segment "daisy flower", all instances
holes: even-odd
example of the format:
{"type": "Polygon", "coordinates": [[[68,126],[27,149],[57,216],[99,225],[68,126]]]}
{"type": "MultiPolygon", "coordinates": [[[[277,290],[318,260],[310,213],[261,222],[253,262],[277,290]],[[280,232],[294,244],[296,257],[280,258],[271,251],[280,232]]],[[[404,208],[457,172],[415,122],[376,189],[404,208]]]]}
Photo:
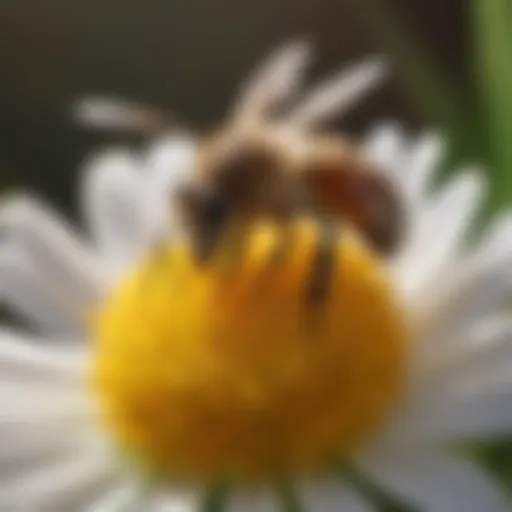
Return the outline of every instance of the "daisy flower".
{"type": "MultiPolygon", "coordinates": [[[[194,265],[169,211],[170,192],[185,179],[194,162],[197,142],[185,136],[166,136],[154,141],[144,154],[110,150],[87,163],[80,192],[87,235],[81,234],[41,201],[28,195],[5,199],[1,209],[0,292],[3,302],[26,328],[3,325],[0,336],[0,509],[27,512],[185,512],[198,510],[271,511],[283,508],[324,512],[367,512],[376,507],[360,484],[363,480],[399,501],[425,512],[498,512],[510,510],[510,499],[481,470],[457,452],[457,442],[503,435],[512,431],[512,319],[509,308],[512,291],[512,216],[500,216],[476,244],[468,247],[465,237],[485,188],[477,169],[463,169],[447,184],[432,192],[432,179],[443,149],[436,134],[410,138],[394,125],[380,126],[365,139],[364,151],[392,178],[405,198],[409,230],[400,252],[388,263],[381,262],[348,228],[340,234],[330,295],[314,323],[305,321],[304,285],[314,256],[317,231],[308,219],[296,221],[290,254],[276,267],[267,264],[278,234],[271,226],[257,225],[250,231],[247,251],[227,274],[221,260],[205,268],[194,265]]],[[[307,126],[352,105],[380,79],[383,69],[379,61],[370,61],[327,81],[293,111],[294,126],[307,126]]],[[[234,113],[258,112],[291,96],[304,63],[304,48],[293,44],[271,57],[248,83],[234,113]]],[[[92,120],[111,123],[138,122],[127,108],[86,109],[81,112],[92,120]]]]}

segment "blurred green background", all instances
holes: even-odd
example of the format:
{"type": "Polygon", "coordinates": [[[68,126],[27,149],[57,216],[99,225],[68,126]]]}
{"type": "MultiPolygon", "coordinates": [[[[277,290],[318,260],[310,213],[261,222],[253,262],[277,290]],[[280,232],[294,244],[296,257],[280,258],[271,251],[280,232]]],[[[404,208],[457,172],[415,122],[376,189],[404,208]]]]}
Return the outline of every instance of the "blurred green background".
{"type": "MultiPolygon", "coordinates": [[[[111,93],[137,99],[171,110],[196,127],[206,127],[220,119],[237,84],[258,59],[283,40],[299,35],[310,36],[319,50],[312,77],[368,54],[383,53],[390,55],[395,71],[392,81],[354,113],[343,119],[339,128],[357,134],[378,120],[397,118],[409,129],[439,127],[452,141],[446,169],[464,161],[480,162],[487,167],[492,189],[484,220],[508,204],[512,196],[512,3],[508,0],[81,0],[0,0],[0,18],[2,77],[0,84],[0,175],[3,186],[22,185],[42,192],[70,213],[75,213],[72,207],[77,168],[84,155],[95,146],[106,141],[71,124],[68,114],[69,103],[85,93],[111,93]]],[[[512,441],[504,440],[488,445],[466,447],[470,456],[476,457],[512,490],[512,441]]]]}

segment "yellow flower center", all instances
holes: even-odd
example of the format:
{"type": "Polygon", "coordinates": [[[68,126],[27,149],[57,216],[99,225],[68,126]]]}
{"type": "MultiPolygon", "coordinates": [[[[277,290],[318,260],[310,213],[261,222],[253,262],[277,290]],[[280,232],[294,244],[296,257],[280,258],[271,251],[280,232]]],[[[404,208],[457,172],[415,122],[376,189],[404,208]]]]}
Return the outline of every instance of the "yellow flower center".
{"type": "Polygon", "coordinates": [[[233,260],[226,255],[203,267],[194,264],[186,245],[178,242],[155,253],[115,290],[100,312],[95,328],[95,346],[92,371],[94,387],[100,399],[104,416],[116,439],[149,470],[209,481],[222,477],[265,481],[284,474],[315,471],[358,448],[382,422],[401,393],[404,376],[406,330],[389,285],[375,257],[345,230],[336,241],[333,272],[326,299],[315,307],[306,299],[318,245],[318,230],[306,220],[296,223],[288,251],[279,261],[274,258],[279,237],[276,227],[263,224],[252,230],[240,255],[233,260]]]}

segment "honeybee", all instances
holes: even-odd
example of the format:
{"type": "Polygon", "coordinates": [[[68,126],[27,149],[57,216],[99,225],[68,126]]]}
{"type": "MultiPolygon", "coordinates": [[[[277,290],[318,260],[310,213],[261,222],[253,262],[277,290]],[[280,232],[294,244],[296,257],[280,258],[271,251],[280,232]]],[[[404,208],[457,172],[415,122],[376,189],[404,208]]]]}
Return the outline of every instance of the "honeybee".
{"type": "MultiPolygon", "coordinates": [[[[310,55],[309,46],[301,41],[283,47],[265,60],[244,85],[228,120],[217,129],[199,139],[196,161],[188,182],[176,191],[176,204],[187,234],[191,237],[195,253],[200,261],[207,262],[218,241],[227,230],[241,241],[248,226],[255,219],[267,218],[282,223],[284,229],[298,213],[313,213],[319,220],[324,233],[319,249],[317,278],[312,279],[312,297],[325,295],[331,249],[332,233],[346,222],[352,224],[372,248],[382,255],[389,255],[398,247],[404,230],[404,219],[401,197],[384,172],[368,161],[356,145],[347,138],[321,130],[322,123],[351,107],[377,85],[386,74],[385,64],[378,59],[367,61],[322,83],[295,105],[284,109],[296,93],[310,55]]],[[[150,132],[161,129],[162,117],[140,108],[129,108],[120,104],[110,117],[112,123],[128,122],[150,132]]]]}
{"type": "Polygon", "coordinates": [[[398,246],[403,230],[402,204],[398,192],[384,173],[365,158],[357,146],[346,138],[321,131],[317,126],[329,116],[346,108],[370,90],[384,76],[383,64],[379,61],[367,62],[322,84],[286,114],[274,114],[278,107],[293,95],[309,54],[304,46],[295,44],[281,49],[259,68],[243,90],[227,123],[201,141],[192,180],[179,191],[179,207],[196,242],[197,251],[201,258],[208,258],[220,234],[229,226],[241,232],[253,219],[268,218],[285,224],[299,213],[312,212],[328,222],[339,221],[353,224],[371,246],[381,254],[390,254],[398,246]]]}

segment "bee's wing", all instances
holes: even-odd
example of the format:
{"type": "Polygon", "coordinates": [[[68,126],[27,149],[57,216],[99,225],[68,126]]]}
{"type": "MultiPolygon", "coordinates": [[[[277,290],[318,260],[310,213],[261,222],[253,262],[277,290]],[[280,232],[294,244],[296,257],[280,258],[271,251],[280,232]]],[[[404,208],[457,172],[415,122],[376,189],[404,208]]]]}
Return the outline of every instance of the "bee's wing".
{"type": "Polygon", "coordinates": [[[73,104],[72,111],[74,119],[84,126],[103,130],[126,131],[142,134],[152,134],[163,130],[172,124],[170,119],[163,113],[157,110],[138,103],[117,98],[101,96],[90,96],[78,100],[73,104]]]}
{"type": "Polygon", "coordinates": [[[257,119],[266,114],[273,108],[293,95],[297,88],[309,59],[311,52],[311,48],[308,42],[300,40],[291,42],[279,48],[267,58],[261,64],[243,85],[233,108],[233,118],[235,122],[243,122],[249,120],[257,119]]]}
{"type": "Polygon", "coordinates": [[[389,176],[380,170],[375,169],[368,163],[359,159],[351,150],[341,150],[335,154],[328,155],[314,154],[309,162],[305,162],[301,171],[301,178],[305,184],[316,206],[341,220],[351,222],[368,241],[381,253],[392,253],[400,243],[404,230],[404,219],[402,198],[389,176]]]}
{"type": "Polygon", "coordinates": [[[384,60],[380,58],[374,58],[362,62],[333,76],[312,90],[287,116],[287,122],[298,127],[307,127],[327,120],[333,116],[342,114],[378,86],[386,76],[388,68],[384,60]]]}

